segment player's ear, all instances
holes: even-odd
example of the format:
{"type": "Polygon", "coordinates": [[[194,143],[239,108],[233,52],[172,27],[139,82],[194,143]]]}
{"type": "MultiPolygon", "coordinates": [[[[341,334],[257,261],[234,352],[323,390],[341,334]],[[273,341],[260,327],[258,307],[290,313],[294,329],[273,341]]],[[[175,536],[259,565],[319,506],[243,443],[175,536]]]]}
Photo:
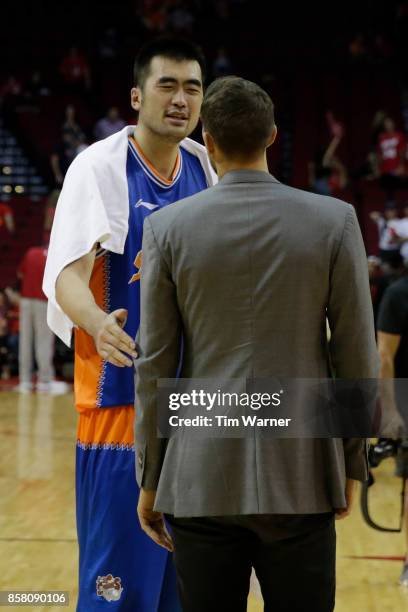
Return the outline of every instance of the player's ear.
{"type": "Polygon", "coordinates": [[[277,128],[276,124],[275,124],[272,130],[271,135],[267,143],[267,148],[273,144],[276,138],[277,134],[277,128]]]}
{"type": "Polygon", "coordinates": [[[202,134],[203,140],[206,147],[209,155],[213,154],[215,150],[215,143],[213,138],[209,132],[207,132],[203,127],[202,134]]]}
{"type": "Polygon", "coordinates": [[[140,109],[141,104],[142,92],[140,87],[133,87],[131,90],[131,106],[134,110],[139,111],[140,109]]]}

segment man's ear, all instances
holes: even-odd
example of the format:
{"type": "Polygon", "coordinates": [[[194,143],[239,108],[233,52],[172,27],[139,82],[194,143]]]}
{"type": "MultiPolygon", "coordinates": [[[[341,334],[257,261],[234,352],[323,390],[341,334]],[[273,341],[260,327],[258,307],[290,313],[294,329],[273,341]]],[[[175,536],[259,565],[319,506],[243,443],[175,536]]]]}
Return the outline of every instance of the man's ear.
{"type": "Polygon", "coordinates": [[[273,144],[276,138],[277,134],[277,128],[276,124],[275,124],[271,133],[271,135],[268,141],[266,146],[267,148],[273,144]]]}
{"type": "Polygon", "coordinates": [[[140,110],[142,95],[141,88],[139,87],[133,87],[131,90],[131,106],[134,110],[138,111],[140,110]]]}
{"type": "Polygon", "coordinates": [[[207,132],[203,127],[202,134],[203,140],[206,147],[209,155],[212,155],[215,151],[215,143],[213,138],[209,132],[207,132]]]}

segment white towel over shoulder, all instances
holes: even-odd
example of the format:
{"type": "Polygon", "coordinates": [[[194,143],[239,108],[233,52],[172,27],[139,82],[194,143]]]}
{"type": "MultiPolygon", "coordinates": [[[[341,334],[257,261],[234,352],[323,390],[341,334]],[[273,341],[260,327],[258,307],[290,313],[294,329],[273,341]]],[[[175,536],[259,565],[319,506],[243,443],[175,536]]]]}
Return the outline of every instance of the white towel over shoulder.
{"type": "MultiPolygon", "coordinates": [[[[116,253],[123,253],[128,230],[128,220],[129,208],[126,168],[128,145],[128,138],[134,130],[134,126],[128,126],[119,132],[90,146],[75,158],[68,170],[58,202],[52,229],[43,284],[43,289],[48,299],[47,321],[50,328],[69,346],[71,341],[73,323],[62,311],[55,299],[55,285],[60,272],[69,264],[90,252],[96,243],[100,243],[103,248],[116,253]]],[[[199,158],[206,176],[209,187],[217,182],[217,178],[211,167],[204,147],[188,138],[179,143],[182,147],[199,158]]]]}

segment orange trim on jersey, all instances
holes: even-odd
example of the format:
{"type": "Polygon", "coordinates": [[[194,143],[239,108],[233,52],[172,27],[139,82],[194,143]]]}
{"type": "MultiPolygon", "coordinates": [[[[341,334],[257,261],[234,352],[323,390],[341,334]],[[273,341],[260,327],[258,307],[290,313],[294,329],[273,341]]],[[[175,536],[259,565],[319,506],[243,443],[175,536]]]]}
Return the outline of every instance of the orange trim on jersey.
{"type": "MultiPolygon", "coordinates": [[[[75,403],[78,411],[96,408],[97,404],[97,395],[101,378],[103,371],[103,360],[98,354],[92,337],[81,329],[75,329],[75,357],[74,380],[75,403]]],[[[105,257],[103,256],[96,259],[90,281],[90,288],[98,306],[105,310],[106,289],[105,276],[105,257]]]]}
{"type": "Polygon", "coordinates": [[[99,409],[80,412],[77,431],[77,441],[83,444],[120,444],[132,446],[134,441],[134,406],[120,406],[112,408],[99,409]]]}
{"type": "Polygon", "coordinates": [[[157,170],[147,158],[143,152],[139,145],[133,136],[128,137],[131,139],[136,148],[138,153],[143,160],[143,161],[148,167],[152,172],[153,174],[157,176],[160,180],[169,185],[173,182],[178,172],[180,167],[181,159],[180,152],[178,151],[176,162],[173,170],[171,174],[171,178],[169,179],[160,174],[157,170]]]}
{"type": "Polygon", "coordinates": [[[142,256],[142,251],[140,250],[137,254],[135,259],[134,261],[134,265],[137,269],[138,267],[138,272],[134,274],[128,282],[128,285],[141,279],[142,256]]]}

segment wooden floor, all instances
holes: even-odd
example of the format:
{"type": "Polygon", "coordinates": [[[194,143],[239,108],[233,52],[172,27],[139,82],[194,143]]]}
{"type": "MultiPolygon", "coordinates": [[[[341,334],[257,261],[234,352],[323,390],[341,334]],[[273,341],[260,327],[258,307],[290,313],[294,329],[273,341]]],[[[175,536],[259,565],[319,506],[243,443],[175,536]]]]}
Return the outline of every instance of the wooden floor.
{"type": "MultiPolygon", "coordinates": [[[[72,404],[72,396],[21,395],[10,392],[2,392],[0,399],[0,590],[69,590],[71,602],[70,608],[36,607],[34,611],[74,610],[77,591],[77,552],[75,528],[74,485],[74,462],[76,417],[72,404]]],[[[357,504],[353,515],[347,520],[337,523],[338,545],[337,612],[408,612],[408,590],[398,586],[397,582],[401,567],[401,561],[390,560],[386,557],[401,557],[404,551],[404,540],[402,534],[386,534],[371,530],[363,521],[357,504]],[[378,560],[358,558],[367,556],[385,557],[378,560]]],[[[373,492],[373,510],[379,522],[398,522],[398,512],[400,481],[392,476],[394,464],[392,460],[387,460],[375,471],[377,482],[373,492]]],[[[259,612],[264,608],[255,583],[248,602],[248,612],[259,612]]]]}

